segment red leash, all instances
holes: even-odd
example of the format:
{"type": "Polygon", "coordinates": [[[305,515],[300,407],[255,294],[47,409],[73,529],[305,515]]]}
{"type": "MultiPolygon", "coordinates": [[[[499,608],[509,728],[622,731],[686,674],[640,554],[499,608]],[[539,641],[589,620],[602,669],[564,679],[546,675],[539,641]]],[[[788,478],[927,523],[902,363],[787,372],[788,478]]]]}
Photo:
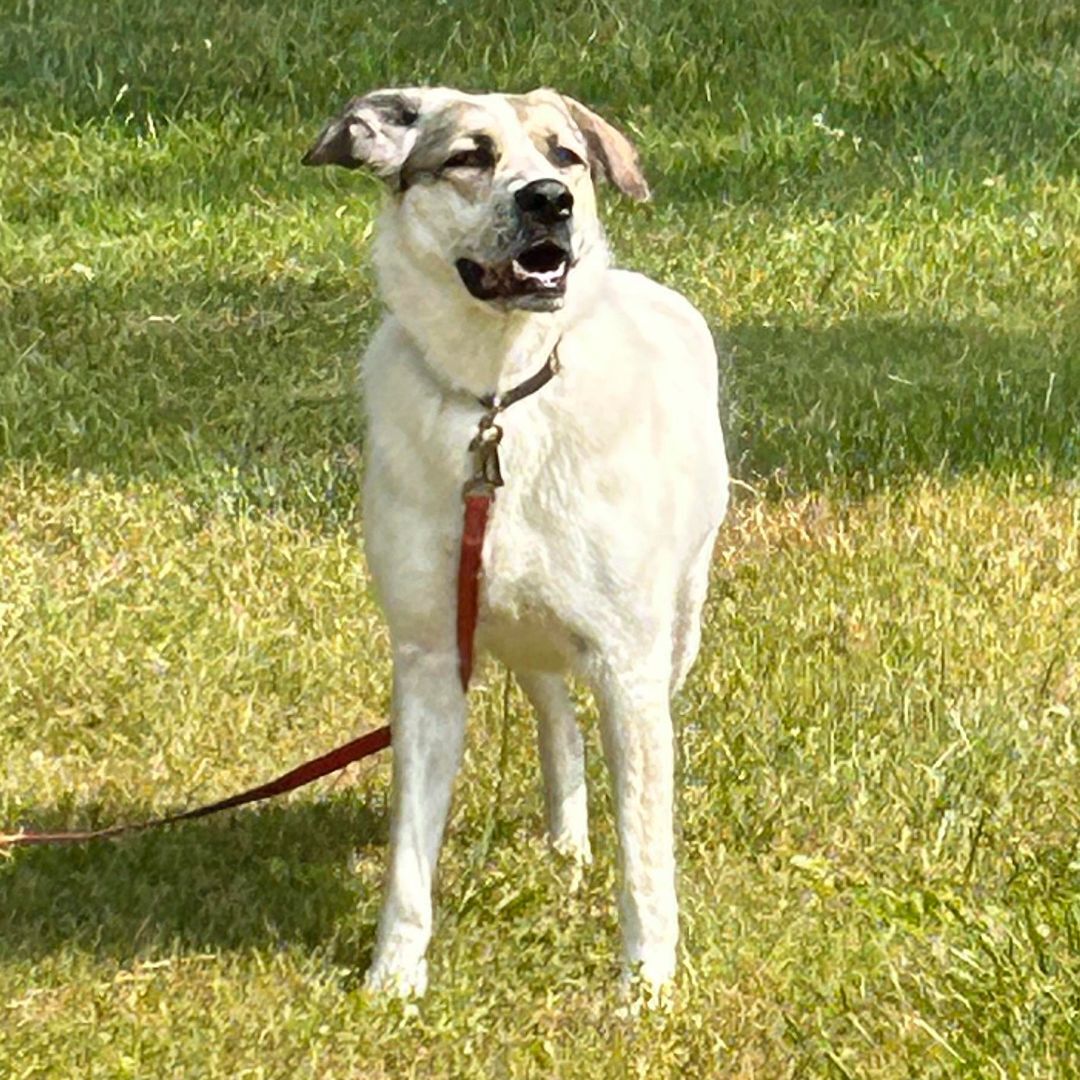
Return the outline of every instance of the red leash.
{"type": "MultiPolygon", "coordinates": [[[[486,409],[469,448],[474,453],[475,473],[463,490],[464,515],[457,584],[457,641],[462,689],[467,692],[473,666],[473,647],[478,614],[483,541],[496,489],[503,484],[497,451],[503,432],[494,419],[506,408],[544,386],[558,370],[557,346],[541,370],[506,394],[480,399],[486,409]]],[[[135,823],[115,825],[99,829],[50,832],[24,831],[0,835],[0,850],[17,846],[68,844],[115,837],[207,816],[294,790],[387,748],[391,742],[391,728],[388,724],[305,763],[268,782],[232,796],[193,809],[135,823]]]]}
{"type": "Polygon", "coordinates": [[[497,489],[503,485],[498,449],[503,436],[503,429],[496,421],[500,413],[544,387],[559,370],[558,342],[543,367],[523,382],[501,395],[490,395],[480,400],[486,408],[469,447],[474,456],[474,474],[462,490],[465,507],[459,562],[457,596],[457,641],[460,677],[463,690],[467,691],[472,671],[475,629],[478,621],[479,586],[484,536],[497,489]]]}
{"type": "Polygon", "coordinates": [[[57,832],[22,832],[14,834],[0,834],[0,848],[19,846],[76,843],[143,831],[151,828],[194,819],[291,791],[390,746],[391,732],[388,725],[359,737],[328,753],[309,761],[270,781],[241,793],[194,809],[136,823],[116,825],[100,829],[57,832]]]}
{"type": "Polygon", "coordinates": [[[479,588],[483,542],[490,510],[494,499],[493,493],[482,491],[464,494],[465,509],[459,561],[457,593],[457,640],[460,678],[463,690],[467,691],[473,667],[473,652],[475,632],[478,618],[479,588]]]}

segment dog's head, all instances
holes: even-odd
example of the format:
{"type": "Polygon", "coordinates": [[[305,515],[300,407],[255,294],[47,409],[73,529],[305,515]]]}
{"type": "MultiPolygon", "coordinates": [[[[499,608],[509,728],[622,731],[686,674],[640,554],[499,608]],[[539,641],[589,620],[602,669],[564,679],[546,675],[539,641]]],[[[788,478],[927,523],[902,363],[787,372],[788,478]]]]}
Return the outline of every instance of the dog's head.
{"type": "Polygon", "coordinates": [[[440,87],[380,90],[351,100],[339,116],[327,123],[302,163],[370,169],[388,182],[394,192],[394,259],[406,259],[411,271],[463,291],[462,295],[501,310],[553,311],[562,306],[569,283],[581,265],[602,256],[602,236],[596,213],[593,176],[602,176],[631,198],[646,199],[649,193],[633,146],[620,132],[580,103],[546,88],[524,95],[469,95],[440,87]]]}

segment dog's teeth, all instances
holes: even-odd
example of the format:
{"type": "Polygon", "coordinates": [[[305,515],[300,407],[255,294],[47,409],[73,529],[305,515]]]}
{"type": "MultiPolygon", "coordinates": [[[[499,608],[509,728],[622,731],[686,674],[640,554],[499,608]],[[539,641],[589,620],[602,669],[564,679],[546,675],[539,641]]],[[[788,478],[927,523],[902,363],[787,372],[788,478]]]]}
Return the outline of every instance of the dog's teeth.
{"type": "Polygon", "coordinates": [[[565,262],[555,269],[547,271],[531,271],[521,266],[519,262],[514,259],[512,267],[515,277],[520,280],[526,280],[536,282],[546,288],[555,287],[565,275],[566,267],[565,262]]]}

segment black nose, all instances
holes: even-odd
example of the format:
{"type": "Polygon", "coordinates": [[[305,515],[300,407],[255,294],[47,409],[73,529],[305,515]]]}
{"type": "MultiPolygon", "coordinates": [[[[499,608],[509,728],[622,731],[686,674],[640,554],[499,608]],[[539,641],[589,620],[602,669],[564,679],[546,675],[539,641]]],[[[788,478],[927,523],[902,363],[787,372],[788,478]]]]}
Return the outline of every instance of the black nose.
{"type": "Polygon", "coordinates": [[[566,185],[556,179],[540,179],[528,183],[515,192],[515,201],[523,217],[538,223],[549,225],[570,218],[573,206],[573,197],[566,185]]]}

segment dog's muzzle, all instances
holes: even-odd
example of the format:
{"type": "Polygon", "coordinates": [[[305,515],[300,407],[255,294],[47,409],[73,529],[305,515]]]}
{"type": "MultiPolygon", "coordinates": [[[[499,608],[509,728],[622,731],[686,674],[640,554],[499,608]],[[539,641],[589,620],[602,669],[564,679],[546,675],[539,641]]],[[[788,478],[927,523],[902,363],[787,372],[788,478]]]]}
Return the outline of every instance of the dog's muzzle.
{"type": "Polygon", "coordinates": [[[555,179],[541,179],[525,185],[516,191],[514,197],[523,237],[510,257],[486,265],[468,258],[459,258],[455,265],[465,286],[474,297],[528,310],[554,310],[563,304],[569,272],[573,265],[570,238],[573,197],[566,185],[555,179]]]}

